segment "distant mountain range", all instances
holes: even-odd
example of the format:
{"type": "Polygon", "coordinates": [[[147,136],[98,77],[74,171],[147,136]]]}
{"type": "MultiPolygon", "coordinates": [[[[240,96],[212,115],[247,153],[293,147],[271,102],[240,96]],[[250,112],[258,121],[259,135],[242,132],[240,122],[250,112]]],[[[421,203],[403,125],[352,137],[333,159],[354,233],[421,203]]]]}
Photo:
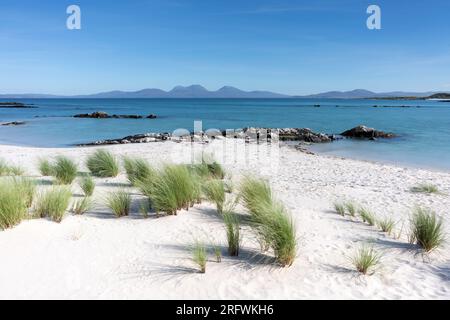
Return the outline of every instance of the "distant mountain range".
{"type": "Polygon", "coordinates": [[[381,93],[377,93],[362,89],[358,89],[350,91],[333,91],[316,94],[300,96],[292,96],[266,91],[246,91],[230,86],[225,86],[215,91],[210,91],[200,85],[192,85],[190,86],[175,86],[171,91],[166,91],[159,89],[145,89],[137,91],[115,91],[105,92],[87,95],[78,95],[68,96],[44,94],[0,94],[0,99],[26,99],[49,98],[90,98],[94,99],[105,98],[195,98],[298,98],[321,99],[368,99],[372,98],[376,99],[385,98],[412,97],[423,98],[431,96],[439,92],[407,92],[397,91],[381,93]]]}
{"type": "Polygon", "coordinates": [[[193,85],[189,86],[175,86],[171,91],[166,91],[159,89],[144,89],[142,90],[129,92],[125,91],[115,91],[105,92],[88,95],[64,96],[41,94],[6,94],[0,95],[0,98],[13,98],[17,99],[36,98],[290,98],[290,96],[266,91],[244,91],[234,87],[229,86],[225,86],[216,91],[210,91],[200,85],[193,85]]]}
{"type": "Polygon", "coordinates": [[[322,93],[304,96],[297,96],[303,98],[312,98],[323,99],[358,99],[381,98],[385,98],[408,97],[413,97],[424,98],[430,96],[438,92],[409,92],[395,91],[391,92],[377,93],[363,89],[358,89],[350,91],[333,91],[322,93]]]}

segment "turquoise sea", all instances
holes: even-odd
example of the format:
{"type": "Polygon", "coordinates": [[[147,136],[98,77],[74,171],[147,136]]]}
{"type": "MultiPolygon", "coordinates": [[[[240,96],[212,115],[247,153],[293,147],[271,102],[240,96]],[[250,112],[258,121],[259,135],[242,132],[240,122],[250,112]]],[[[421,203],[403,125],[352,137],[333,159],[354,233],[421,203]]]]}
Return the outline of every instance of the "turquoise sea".
{"type": "Polygon", "coordinates": [[[19,121],[27,121],[25,126],[0,126],[0,144],[46,147],[60,147],[107,138],[117,138],[133,134],[149,132],[170,132],[178,128],[185,128],[192,131],[194,120],[203,120],[203,130],[210,128],[231,129],[251,126],[268,127],[308,127],[316,131],[336,134],[360,124],[399,134],[399,138],[389,140],[367,141],[344,140],[312,147],[317,152],[368,160],[372,160],[409,166],[450,170],[450,103],[431,101],[359,100],[253,99],[14,99],[14,101],[33,104],[38,108],[30,109],[0,109],[0,122],[19,121]],[[95,111],[104,111],[111,114],[157,114],[159,119],[76,119],[71,116],[80,113],[89,113],[95,111]],[[376,105],[389,107],[372,107],[376,105]]]}

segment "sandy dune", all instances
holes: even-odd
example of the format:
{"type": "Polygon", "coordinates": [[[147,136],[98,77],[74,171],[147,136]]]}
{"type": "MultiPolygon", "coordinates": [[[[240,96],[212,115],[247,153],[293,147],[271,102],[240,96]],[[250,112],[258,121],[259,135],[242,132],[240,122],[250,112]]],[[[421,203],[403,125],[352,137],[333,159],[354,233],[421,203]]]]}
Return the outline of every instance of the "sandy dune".
{"type": "MultiPolygon", "coordinates": [[[[299,242],[298,256],[292,268],[281,269],[270,263],[272,256],[259,254],[259,246],[245,225],[243,232],[244,236],[242,254],[237,258],[227,257],[224,228],[212,205],[206,202],[176,216],[143,219],[137,211],[142,197],[132,188],[133,198],[133,216],[117,219],[102,205],[105,192],[127,186],[125,174],[113,179],[96,179],[97,187],[95,197],[98,203],[96,209],[83,216],[68,215],[61,225],[44,219],[25,221],[17,227],[0,233],[0,298],[127,299],[416,299],[450,299],[450,252],[448,242],[442,249],[427,256],[422,255],[418,249],[407,242],[408,215],[416,204],[430,207],[443,217],[446,233],[450,231],[450,173],[405,168],[301,153],[288,147],[282,147],[278,153],[269,155],[265,147],[249,144],[243,151],[233,146],[222,147],[221,141],[211,145],[219,161],[223,158],[219,150],[235,155],[234,161],[226,161],[225,165],[236,185],[243,174],[254,173],[269,179],[275,191],[291,212],[296,222],[299,242]],[[360,222],[341,217],[333,212],[333,202],[337,199],[351,199],[368,206],[380,216],[392,216],[397,222],[397,233],[403,227],[401,238],[396,239],[360,222]],[[361,276],[354,271],[348,257],[364,242],[369,241],[383,254],[381,266],[373,276],[361,276]],[[211,253],[206,274],[198,274],[190,258],[189,246],[196,239],[223,246],[223,263],[216,263],[211,253]],[[446,195],[427,195],[411,193],[408,188],[422,182],[435,183],[446,195]]],[[[23,165],[29,175],[36,176],[44,189],[51,178],[38,177],[36,162],[39,157],[63,154],[72,157],[82,164],[86,155],[92,152],[93,148],[44,149],[6,146],[0,146],[0,157],[11,163],[23,165]]],[[[189,144],[166,143],[112,146],[106,147],[118,155],[142,156],[155,164],[194,154],[189,144]]],[[[76,183],[72,188],[76,197],[81,194],[76,183]]]]}

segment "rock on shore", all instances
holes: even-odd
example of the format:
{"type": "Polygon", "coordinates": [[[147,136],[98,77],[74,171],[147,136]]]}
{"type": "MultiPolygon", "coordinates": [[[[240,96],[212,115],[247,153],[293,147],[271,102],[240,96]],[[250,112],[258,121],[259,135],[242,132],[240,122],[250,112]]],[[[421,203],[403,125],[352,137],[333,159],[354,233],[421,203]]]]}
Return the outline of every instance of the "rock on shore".
{"type": "Polygon", "coordinates": [[[389,133],[377,130],[373,128],[368,127],[361,125],[341,133],[342,136],[352,138],[374,139],[379,138],[393,138],[397,136],[393,133],[389,133]]]}

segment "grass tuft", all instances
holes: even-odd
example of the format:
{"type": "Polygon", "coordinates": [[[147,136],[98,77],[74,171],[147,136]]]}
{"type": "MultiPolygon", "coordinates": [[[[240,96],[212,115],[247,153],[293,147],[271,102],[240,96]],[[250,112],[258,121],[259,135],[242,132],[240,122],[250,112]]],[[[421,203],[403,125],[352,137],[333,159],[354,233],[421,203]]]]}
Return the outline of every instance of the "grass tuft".
{"type": "Polygon", "coordinates": [[[240,196],[246,209],[250,214],[250,219],[252,227],[256,232],[259,237],[262,248],[272,248],[278,263],[283,266],[291,266],[295,258],[297,245],[295,235],[295,227],[291,217],[282,203],[273,198],[271,189],[268,183],[264,180],[250,177],[246,177],[241,184],[240,189],[240,196]]]}
{"type": "Polygon", "coordinates": [[[417,207],[411,218],[410,242],[415,243],[421,246],[426,252],[430,252],[438,248],[443,244],[445,240],[442,219],[438,219],[435,213],[430,210],[425,208],[417,207]]]}
{"type": "Polygon", "coordinates": [[[127,174],[129,182],[135,186],[140,182],[148,180],[152,178],[155,174],[154,170],[149,164],[146,160],[137,158],[138,159],[129,158],[127,157],[123,159],[124,165],[125,170],[127,174]]]}
{"type": "Polygon", "coordinates": [[[440,192],[437,186],[432,184],[426,183],[422,183],[424,184],[420,184],[411,188],[410,191],[416,193],[437,194],[440,193],[440,192]]]}
{"type": "Polygon", "coordinates": [[[23,175],[25,171],[24,170],[22,167],[18,166],[12,166],[7,164],[4,160],[0,159],[0,176],[19,176],[23,175]]]}
{"type": "Polygon", "coordinates": [[[61,222],[68,207],[70,199],[72,195],[70,189],[67,187],[53,187],[53,188],[42,194],[37,198],[35,209],[35,213],[41,218],[48,217],[56,222],[61,222]]]}
{"type": "Polygon", "coordinates": [[[169,214],[176,214],[179,209],[187,209],[199,201],[200,197],[200,181],[198,177],[189,170],[187,166],[183,165],[166,165],[165,167],[157,171],[152,179],[148,179],[145,181],[139,181],[137,185],[140,189],[142,193],[150,199],[151,205],[157,213],[162,212],[169,214]]]}
{"type": "Polygon", "coordinates": [[[223,181],[221,180],[209,180],[204,183],[203,188],[203,193],[208,201],[212,202],[216,205],[217,211],[218,213],[222,214],[225,200],[225,186],[223,181]]]}
{"type": "Polygon", "coordinates": [[[207,252],[206,248],[204,244],[198,241],[196,241],[192,249],[192,257],[193,261],[199,268],[200,273],[204,273],[206,272],[207,252]]]}
{"type": "Polygon", "coordinates": [[[75,180],[78,171],[77,166],[72,160],[64,156],[58,156],[55,163],[52,168],[52,172],[55,177],[58,184],[66,185],[70,185],[75,180]]]}
{"type": "Polygon", "coordinates": [[[350,216],[353,217],[355,217],[357,212],[357,207],[355,203],[351,201],[348,201],[344,203],[345,207],[345,208],[350,216]]]}
{"type": "Polygon", "coordinates": [[[385,232],[389,235],[391,234],[395,225],[395,221],[391,218],[385,218],[377,221],[377,224],[381,231],[385,232]]]}
{"type": "Polygon", "coordinates": [[[337,213],[342,216],[345,216],[346,210],[346,208],[344,204],[337,202],[334,203],[334,208],[336,212],[337,213]]]}
{"type": "Polygon", "coordinates": [[[16,181],[12,179],[0,181],[0,229],[2,230],[13,227],[17,225],[26,217],[27,211],[27,197],[23,195],[22,189],[16,181]]]}
{"type": "Polygon", "coordinates": [[[370,226],[374,226],[376,223],[376,219],[375,214],[368,209],[361,207],[358,212],[363,221],[364,222],[368,223],[370,226]]]}
{"type": "Polygon", "coordinates": [[[38,162],[38,168],[42,176],[53,176],[54,171],[53,170],[53,166],[48,159],[41,158],[38,162]]]}
{"type": "Polygon", "coordinates": [[[86,197],[89,197],[93,195],[95,187],[95,183],[93,179],[90,175],[86,175],[82,177],[80,182],[80,186],[84,193],[86,197]]]}
{"type": "Polygon", "coordinates": [[[365,275],[366,275],[372,270],[379,264],[381,260],[381,256],[370,246],[364,245],[360,248],[359,248],[351,259],[351,261],[355,267],[357,271],[365,275]]]}
{"type": "Polygon", "coordinates": [[[90,171],[94,176],[103,177],[116,177],[119,173],[119,164],[116,158],[113,154],[108,151],[101,149],[97,150],[91,155],[87,158],[86,165],[90,171]]]}
{"type": "Polygon", "coordinates": [[[20,193],[24,199],[27,208],[30,208],[32,205],[36,191],[36,183],[34,180],[27,178],[22,177],[20,178],[15,178],[13,179],[15,186],[20,193]]]}
{"type": "Polygon", "coordinates": [[[240,228],[240,223],[239,219],[236,214],[232,212],[226,211],[223,215],[225,226],[228,245],[228,254],[231,256],[237,256],[239,255],[241,239],[240,228]]]}
{"type": "Polygon", "coordinates": [[[72,207],[71,211],[76,215],[82,215],[93,208],[93,202],[91,198],[89,197],[84,197],[81,199],[79,199],[75,201],[72,207]]]}
{"type": "Polygon", "coordinates": [[[110,193],[107,198],[107,205],[112,211],[115,215],[117,217],[128,216],[130,211],[131,205],[131,196],[127,191],[123,190],[118,190],[120,191],[112,192],[110,193]]]}

